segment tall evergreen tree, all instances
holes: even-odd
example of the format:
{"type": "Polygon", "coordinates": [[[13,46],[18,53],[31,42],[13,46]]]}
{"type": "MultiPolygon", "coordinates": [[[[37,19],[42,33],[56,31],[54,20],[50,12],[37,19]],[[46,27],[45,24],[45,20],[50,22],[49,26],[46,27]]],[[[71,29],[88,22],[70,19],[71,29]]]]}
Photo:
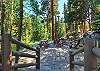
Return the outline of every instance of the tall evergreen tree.
{"type": "MultiPolygon", "coordinates": [[[[94,6],[93,8],[94,5],[93,0],[69,0],[68,3],[68,16],[69,14],[68,18],[68,22],[72,23],[70,25],[73,24],[73,27],[74,25],[73,23],[75,23],[75,25],[77,25],[79,24],[82,25],[83,30],[84,28],[83,33],[85,30],[85,24],[87,21],[90,26],[91,18],[95,15],[93,14],[94,12],[94,6]]],[[[91,27],[90,28],[91,30],[91,27]]]]}

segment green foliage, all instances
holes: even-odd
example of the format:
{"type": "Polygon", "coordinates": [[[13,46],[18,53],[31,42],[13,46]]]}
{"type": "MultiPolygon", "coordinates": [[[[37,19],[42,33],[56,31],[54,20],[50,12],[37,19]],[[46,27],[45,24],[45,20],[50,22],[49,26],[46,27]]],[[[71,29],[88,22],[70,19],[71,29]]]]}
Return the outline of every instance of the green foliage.
{"type": "Polygon", "coordinates": [[[41,11],[39,7],[40,7],[40,6],[37,0],[30,0],[30,2],[32,9],[36,15],[40,15],[41,11]]]}
{"type": "Polygon", "coordinates": [[[42,12],[44,12],[49,9],[49,4],[50,4],[49,0],[41,0],[41,8],[42,12]]]}
{"type": "Polygon", "coordinates": [[[32,26],[33,30],[32,31],[32,39],[34,39],[34,41],[38,41],[41,40],[41,33],[43,32],[41,32],[43,29],[43,25],[41,25],[40,21],[36,21],[40,19],[37,17],[33,17],[32,20],[33,21],[32,26]]]}
{"type": "MultiPolygon", "coordinates": [[[[32,16],[30,13],[28,13],[24,12],[23,15],[24,15],[23,20],[23,25],[21,29],[22,29],[22,33],[21,38],[22,36],[22,41],[28,44],[31,44],[35,42],[39,41],[43,39],[51,39],[51,31],[52,29],[50,21],[51,23],[51,13],[50,4],[50,0],[41,0],[41,2],[39,2],[36,0],[30,0],[28,1],[31,6],[29,7],[33,12],[32,16]],[[44,20],[43,21],[43,22],[40,21],[44,20]]],[[[87,2],[83,2],[86,0],[68,0],[67,9],[64,13],[67,17],[67,27],[68,31],[70,29],[70,25],[74,26],[75,27],[77,27],[80,23],[80,22],[84,21],[84,18],[85,20],[87,16],[86,15],[86,11],[88,7],[89,9],[89,6],[92,10],[92,16],[94,16],[93,12],[95,13],[95,17],[92,22],[93,23],[93,27],[98,27],[96,26],[100,25],[99,19],[100,17],[100,12],[94,12],[95,8],[95,6],[98,6],[100,2],[98,1],[100,0],[94,0],[96,1],[90,0],[85,1],[87,2]],[[75,26],[74,25],[75,23],[75,26]]],[[[5,22],[7,22],[9,24],[8,29],[9,27],[9,32],[11,32],[11,35],[14,37],[18,37],[18,28],[20,23],[18,22],[20,21],[19,12],[20,7],[19,0],[7,0],[6,3],[6,18],[5,22]]],[[[65,30],[61,28],[65,27],[62,25],[64,24],[59,23],[58,28],[58,35],[59,37],[63,37],[65,34],[64,35],[65,30]]],[[[55,14],[56,14],[58,6],[58,1],[56,0],[54,0],[55,10],[55,14]]],[[[28,0],[23,1],[25,2],[28,0]]],[[[25,4],[24,7],[26,6],[25,4]]]]}
{"type": "Polygon", "coordinates": [[[65,32],[63,28],[64,28],[64,23],[59,23],[58,30],[57,34],[58,32],[58,36],[59,38],[64,37],[64,32],[65,32]]]}
{"type": "MultiPolygon", "coordinates": [[[[82,23],[84,23],[88,22],[86,23],[91,24],[91,20],[92,22],[95,17],[95,13],[96,9],[95,1],[93,0],[68,0],[67,6],[67,10],[65,10],[65,14],[64,12],[65,16],[67,16],[67,23],[69,30],[78,32],[78,26],[82,24],[84,25],[83,27],[82,25],[83,29],[85,26],[85,24],[82,23]],[[70,29],[73,27],[74,30],[70,29]]],[[[89,29],[91,29],[91,25],[89,25],[89,29]]]]}
{"type": "Polygon", "coordinates": [[[95,30],[99,28],[100,28],[100,10],[97,9],[100,8],[99,4],[100,6],[100,1],[99,0],[95,0],[96,11],[95,12],[95,17],[92,22],[93,30],[95,30]],[[98,6],[99,6],[99,7],[98,8],[98,6]]]}

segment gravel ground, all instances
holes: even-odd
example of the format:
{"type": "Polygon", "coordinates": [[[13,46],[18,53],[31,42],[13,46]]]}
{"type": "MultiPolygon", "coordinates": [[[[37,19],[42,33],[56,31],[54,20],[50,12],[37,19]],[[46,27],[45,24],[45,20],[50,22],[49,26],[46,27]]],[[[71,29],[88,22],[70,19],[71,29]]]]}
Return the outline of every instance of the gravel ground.
{"type": "MultiPolygon", "coordinates": [[[[41,58],[40,70],[36,70],[35,67],[35,66],[30,67],[22,69],[24,70],[22,71],[69,71],[69,49],[67,48],[47,48],[49,49],[41,50],[41,56],[40,54],[41,58]]],[[[83,53],[79,54],[75,56],[75,61],[81,61],[85,58],[83,58],[83,53]]],[[[29,59],[27,58],[23,58],[19,60],[22,62],[23,62],[23,61],[27,63],[30,62],[35,62],[35,60],[29,59]],[[25,60],[22,60],[23,59],[25,60]]],[[[80,66],[78,66],[76,65],[74,70],[77,71],[84,71],[84,68],[80,66]]],[[[31,51],[30,53],[32,53],[31,51]]],[[[21,71],[20,69],[19,71],[21,71]]]]}
{"type": "MultiPolygon", "coordinates": [[[[45,51],[41,51],[41,70],[39,71],[69,71],[69,53],[68,49],[64,48],[51,48],[47,49],[45,51]]],[[[83,53],[81,53],[75,56],[75,61],[81,61],[85,58],[81,57],[83,56],[83,53]]],[[[75,66],[75,71],[84,71],[84,68],[80,66],[75,66]]]]}
{"type": "MultiPolygon", "coordinates": [[[[41,62],[40,65],[40,70],[36,70],[35,66],[24,68],[23,71],[69,71],[69,51],[70,49],[69,48],[71,44],[73,48],[75,43],[73,40],[73,42],[69,41],[64,42],[67,44],[63,44],[62,48],[55,48],[41,49],[40,52],[41,50],[40,57],[41,61],[39,62],[41,62]]],[[[84,53],[80,53],[76,55],[75,56],[75,61],[83,61],[84,57],[83,56],[84,53]]],[[[20,62],[25,63],[35,62],[35,59],[23,58],[22,59],[21,57],[20,62]]],[[[74,71],[84,71],[84,67],[75,65],[74,71]]],[[[36,54],[34,52],[27,50],[29,51],[25,51],[25,53],[34,54],[36,54]]],[[[75,50],[77,49],[73,49],[73,51],[75,50]]],[[[19,71],[21,71],[20,69],[19,71]]]]}

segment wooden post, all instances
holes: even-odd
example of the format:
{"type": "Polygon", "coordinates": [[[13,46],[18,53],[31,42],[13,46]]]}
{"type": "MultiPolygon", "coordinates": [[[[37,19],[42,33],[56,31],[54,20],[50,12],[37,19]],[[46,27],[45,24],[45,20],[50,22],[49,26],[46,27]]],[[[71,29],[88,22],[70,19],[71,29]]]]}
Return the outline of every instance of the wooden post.
{"type": "Polygon", "coordinates": [[[37,49],[39,51],[36,51],[36,55],[38,56],[36,59],[36,69],[40,69],[40,48],[38,46],[37,49]]]}
{"type": "Polygon", "coordinates": [[[97,60],[96,56],[92,53],[92,48],[95,47],[95,40],[94,40],[90,38],[86,38],[85,41],[84,55],[84,71],[98,71],[97,67],[98,63],[97,65],[97,60]]]}
{"type": "Polygon", "coordinates": [[[10,35],[7,33],[3,34],[2,37],[1,47],[2,57],[2,71],[12,71],[11,68],[12,59],[11,58],[12,54],[11,53],[11,46],[10,35]]]}
{"type": "Polygon", "coordinates": [[[73,65],[74,59],[74,55],[72,55],[72,51],[69,52],[70,60],[70,71],[74,71],[74,63],[73,65]]]}

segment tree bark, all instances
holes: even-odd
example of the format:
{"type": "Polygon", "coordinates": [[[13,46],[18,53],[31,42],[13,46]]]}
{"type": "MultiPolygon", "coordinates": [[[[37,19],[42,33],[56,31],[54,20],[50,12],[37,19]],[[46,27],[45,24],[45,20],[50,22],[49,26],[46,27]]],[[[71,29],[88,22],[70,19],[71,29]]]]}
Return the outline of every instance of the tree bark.
{"type": "MultiPolygon", "coordinates": [[[[20,0],[20,18],[18,31],[18,40],[21,41],[22,30],[23,18],[23,0],[20,0]]],[[[15,59],[15,63],[18,63],[19,57],[20,56],[16,56],[15,59]]],[[[17,49],[15,50],[19,51],[20,47],[21,46],[17,45],[17,49]]],[[[17,71],[17,69],[14,70],[17,71]]]]}
{"type": "Polygon", "coordinates": [[[53,0],[51,0],[51,9],[52,21],[52,40],[56,39],[55,38],[55,34],[54,25],[54,5],[53,0]]]}
{"type": "Polygon", "coordinates": [[[3,34],[2,37],[1,47],[2,57],[2,71],[12,71],[11,68],[12,61],[11,56],[12,56],[11,51],[11,40],[9,39],[11,39],[9,34],[7,33],[3,34]]]}
{"type": "Polygon", "coordinates": [[[4,24],[5,12],[5,5],[3,4],[3,0],[0,1],[1,3],[1,36],[4,32],[4,24]]]}

